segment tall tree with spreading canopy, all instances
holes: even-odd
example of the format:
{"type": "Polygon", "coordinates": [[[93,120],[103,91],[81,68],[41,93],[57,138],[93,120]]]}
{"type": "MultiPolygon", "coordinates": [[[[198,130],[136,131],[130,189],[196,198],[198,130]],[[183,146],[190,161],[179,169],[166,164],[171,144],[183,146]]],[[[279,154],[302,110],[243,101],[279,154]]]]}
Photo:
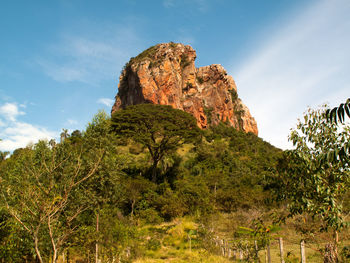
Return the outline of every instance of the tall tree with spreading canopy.
{"type": "Polygon", "coordinates": [[[118,135],[116,136],[131,138],[136,142],[141,144],[147,148],[152,158],[152,180],[154,183],[157,179],[157,165],[164,157],[164,156],[173,152],[182,144],[197,141],[200,137],[200,131],[193,116],[181,110],[175,109],[170,106],[147,104],[140,104],[138,105],[130,106],[123,110],[116,111],[112,116],[112,130],[118,135]]]}

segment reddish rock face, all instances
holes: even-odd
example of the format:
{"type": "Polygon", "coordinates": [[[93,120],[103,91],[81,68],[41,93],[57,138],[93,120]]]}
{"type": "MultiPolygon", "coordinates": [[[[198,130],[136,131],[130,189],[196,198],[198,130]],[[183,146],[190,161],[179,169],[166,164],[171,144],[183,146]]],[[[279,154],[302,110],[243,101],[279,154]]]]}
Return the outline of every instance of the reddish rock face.
{"type": "Polygon", "coordinates": [[[206,128],[212,125],[216,125],[221,121],[226,122],[237,129],[247,132],[251,132],[258,135],[257,123],[250,113],[248,109],[238,97],[236,85],[232,77],[228,75],[224,68],[218,64],[197,68],[195,66],[196,53],[191,46],[181,44],[169,43],[164,44],[159,44],[146,50],[136,57],[131,59],[123,70],[119,80],[118,92],[115,103],[112,109],[112,113],[129,105],[148,103],[167,105],[171,105],[175,108],[183,110],[190,113],[195,117],[200,128],[206,128]]]}

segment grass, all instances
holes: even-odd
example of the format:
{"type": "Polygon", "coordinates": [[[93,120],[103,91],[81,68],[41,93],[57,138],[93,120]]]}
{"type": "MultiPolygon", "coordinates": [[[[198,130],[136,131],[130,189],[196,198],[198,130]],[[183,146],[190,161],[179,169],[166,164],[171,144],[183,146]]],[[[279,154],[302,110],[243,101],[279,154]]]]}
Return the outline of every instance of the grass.
{"type": "MultiPolygon", "coordinates": [[[[174,262],[174,263],[191,262],[201,262],[205,263],[214,262],[222,263],[229,262],[247,262],[238,260],[238,252],[236,252],[236,258],[228,258],[221,256],[217,253],[208,251],[204,249],[202,244],[198,235],[194,234],[191,239],[191,248],[190,245],[188,235],[191,231],[199,231],[199,224],[195,222],[194,218],[188,217],[183,217],[171,222],[167,222],[157,225],[145,225],[143,231],[149,240],[153,238],[160,241],[160,245],[154,249],[147,249],[142,257],[132,262],[139,263],[174,262]]],[[[291,229],[289,225],[285,225],[278,233],[274,233],[270,247],[272,262],[280,262],[280,254],[278,237],[283,237],[284,247],[284,258],[286,263],[300,263],[300,235],[291,229]]],[[[240,223],[232,221],[233,215],[221,214],[219,220],[214,219],[220,232],[216,232],[220,237],[228,239],[233,239],[234,233],[228,229],[234,227],[228,223],[240,223]]],[[[319,253],[317,244],[309,242],[305,244],[306,252],[306,259],[308,263],[316,263],[323,262],[322,255],[319,253]]],[[[348,232],[343,234],[342,243],[338,249],[341,251],[342,247],[350,244],[348,237],[348,232]]],[[[266,251],[262,249],[259,253],[260,262],[265,262],[266,251]]],[[[323,248],[325,242],[319,239],[320,247],[323,248]]],[[[220,249],[214,247],[214,251],[220,252],[220,249]]],[[[232,256],[234,256],[234,252],[232,249],[232,256]]],[[[247,217],[244,213],[243,217],[247,217]]]]}

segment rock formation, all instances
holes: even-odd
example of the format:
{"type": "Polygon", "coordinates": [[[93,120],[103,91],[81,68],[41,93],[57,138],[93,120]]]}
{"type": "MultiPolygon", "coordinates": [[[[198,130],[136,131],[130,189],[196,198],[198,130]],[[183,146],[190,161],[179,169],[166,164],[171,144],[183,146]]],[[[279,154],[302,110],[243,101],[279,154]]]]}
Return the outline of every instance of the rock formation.
{"type": "Polygon", "coordinates": [[[170,105],[175,108],[183,110],[190,113],[195,117],[200,128],[206,128],[211,125],[217,125],[220,121],[228,123],[237,129],[258,134],[257,124],[247,108],[238,97],[236,85],[232,77],[228,75],[224,68],[218,64],[197,68],[195,67],[196,51],[190,46],[181,44],[177,44],[172,43],[159,44],[146,50],[134,58],[131,58],[122,71],[119,81],[118,92],[115,103],[112,109],[112,113],[129,105],[133,105],[143,103],[149,103],[166,105],[170,105]]]}

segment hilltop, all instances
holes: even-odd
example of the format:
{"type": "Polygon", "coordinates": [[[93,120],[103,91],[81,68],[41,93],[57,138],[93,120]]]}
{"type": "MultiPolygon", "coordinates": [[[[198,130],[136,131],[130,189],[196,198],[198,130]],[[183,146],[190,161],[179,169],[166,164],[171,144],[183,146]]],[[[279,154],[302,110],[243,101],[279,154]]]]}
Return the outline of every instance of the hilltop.
{"type": "Polygon", "coordinates": [[[247,132],[251,132],[258,135],[257,123],[241,100],[238,96],[236,84],[232,78],[221,65],[215,64],[198,68],[195,67],[196,52],[191,46],[171,42],[156,45],[149,48],[130,60],[123,69],[119,79],[118,93],[114,105],[112,109],[112,113],[129,105],[148,103],[166,105],[171,105],[173,108],[180,109],[192,114],[196,119],[199,127],[204,128],[224,122],[237,129],[247,132]]]}

